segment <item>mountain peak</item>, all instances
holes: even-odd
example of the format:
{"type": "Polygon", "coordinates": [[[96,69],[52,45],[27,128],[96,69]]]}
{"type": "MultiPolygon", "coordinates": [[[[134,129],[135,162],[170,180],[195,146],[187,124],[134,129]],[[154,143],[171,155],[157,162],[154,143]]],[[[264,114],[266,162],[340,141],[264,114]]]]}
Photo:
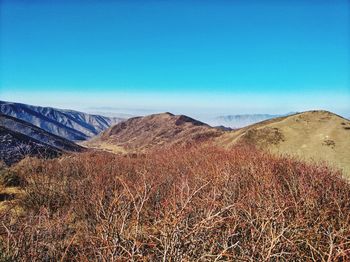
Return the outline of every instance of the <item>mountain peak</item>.
{"type": "Polygon", "coordinates": [[[208,125],[199,121],[184,115],[175,115],[168,112],[156,114],[140,117],[131,118],[125,121],[115,125],[103,132],[99,139],[95,139],[93,143],[106,143],[132,150],[141,149],[152,148],[156,146],[170,146],[176,144],[186,144],[194,142],[204,142],[209,140],[222,134],[222,131],[211,127],[208,125]]]}

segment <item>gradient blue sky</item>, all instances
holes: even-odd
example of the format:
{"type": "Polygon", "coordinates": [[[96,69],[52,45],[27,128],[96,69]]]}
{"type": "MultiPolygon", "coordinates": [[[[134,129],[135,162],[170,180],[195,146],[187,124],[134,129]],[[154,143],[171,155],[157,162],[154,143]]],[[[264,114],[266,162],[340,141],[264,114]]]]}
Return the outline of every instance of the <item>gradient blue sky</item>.
{"type": "Polygon", "coordinates": [[[349,56],[349,1],[298,0],[282,1],[184,1],[102,1],[1,0],[1,26],[0,99],[4,100],[84,110],[128,110],[171,111],[195,115],[201,113],[280,113],[313,109],[326,109],[345,115],[350,115],[349,56]]]}

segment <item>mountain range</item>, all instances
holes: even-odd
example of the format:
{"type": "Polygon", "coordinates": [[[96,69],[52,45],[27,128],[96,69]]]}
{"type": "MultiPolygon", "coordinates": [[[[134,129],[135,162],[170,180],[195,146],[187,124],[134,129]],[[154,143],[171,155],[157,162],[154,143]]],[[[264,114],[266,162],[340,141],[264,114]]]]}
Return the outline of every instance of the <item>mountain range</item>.
{"type": "Polygon", "coordinates": [[[131,152],[149,150],[176,145],[210,143],[223,148],[231,148],[242,143],[251,145],[278,154],[288,154],[309,161],[322,161],[342,170],[350,176],[350,121],[331,112],[318,110],[320,111],[309,111],[267,120],[242,128],[235,130],[224,129],[220,127],[215,128],[186,116],[178,116],[168,113],[156,114],[144,117],[132,118],[116,125],[101,133],[101,135],[89,141],[84,145],[116,152],[131,152]]]}
{"type": "Polygon", "coordinates": [[[99,115],[94,115],[72,110],[59,109],[48,107],[43,107],[10,102],[0,101],[0,113],[17,118],[30,123],[45,130],[50,133],[60,136],[72,141],[81,141],[86,140],[98,134],[112,125],[124,120],[123,118],[107,117],[99,115]]]}
{"type": "Polygon", "coordinates": [[[251,145],[276,154],[287,154],[309,161],[322,161],[342,170],[350,176],[350,121],[340,116],[327,111],[310,111],[282,116],[272,115],[258,115],[254,118],[244,116],[227,118],[233,121],[238,119],[255,120],[265,118],[269,119],[241,128],[232,130],[223,126],[214,127],[187,116],[168,113],[154,114],[142,117],[135,117],[124,120],[117,118],[110,118],[97,115],[91,115],[75,111],[31,106],[15,103],[1,102],[1,111],[8,114],[0,117],[1,137],[1,158],[6,162],[10,162],[9,155],[17,155],[11,152],[20,145],[25,144],[35,151],[33,148],[44,148],[55,153],[83,151],[85,146],[91,150],[102,150],[117,153],[135,153],[162,148],[170,148],[177,145],[192,145],[211,144],[223,148],[231,148],[242,143],[251,145]],[[80,145],[74,144],[78,141],[80,145]]]}
{"type": "Polygon", "coordinates": [[[295,113],[288,113],[286,114],[247,114],[227,115],[223,115],[216,117],[213,118],[208,121],[211,124],[215,126],[223,126],[235,129],[251,125],[262,121],[279,117],[286,116],[294,114],[295,113]]]}

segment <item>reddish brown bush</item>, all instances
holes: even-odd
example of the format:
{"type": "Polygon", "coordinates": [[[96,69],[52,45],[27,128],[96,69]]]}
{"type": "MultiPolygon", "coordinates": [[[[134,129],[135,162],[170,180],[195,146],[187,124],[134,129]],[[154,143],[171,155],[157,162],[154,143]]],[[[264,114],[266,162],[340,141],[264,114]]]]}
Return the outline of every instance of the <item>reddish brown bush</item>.
{"type": "Polygon", "coordinates": [[[20,260],[55,261],[59,260],[94,261],[133,260],[170,261],[217,260],[270,261],[346,261],[350,259],[350,186],[339,173],[325,166],[306,164],[290,158],[279,158],[252,148],[241,146],[229,151],[213,147],[187,148],[158,151],[137,156],[120,156],[102,153],[85,153],[53,160],[32,160],[21,164],[18,174],[27,181],[23,188],[26,193],[21,203],[25,210],[25,215],[15,219],[8,214],[4,216],[1,228],[3,257],[20,260]]]}

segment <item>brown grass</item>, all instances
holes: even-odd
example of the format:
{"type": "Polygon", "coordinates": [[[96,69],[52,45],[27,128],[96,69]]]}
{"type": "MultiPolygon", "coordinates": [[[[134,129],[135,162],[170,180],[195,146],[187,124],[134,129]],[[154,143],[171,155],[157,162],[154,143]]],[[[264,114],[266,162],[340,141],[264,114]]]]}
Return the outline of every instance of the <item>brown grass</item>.
{"type": "Polygon", "coordinates": [[[246,146],[237,146],[231,151],[208,146],[156,151],[140,155],[115,155],[101,152],[87,153],[50,160],[27,159],[14,168],[15,172],[26,181],[22,186],[25,196],[20,203],[25,215],[15,216],[9,211],[2,214],[0,227],[2,259],[25,261],[125,261],[133,260],[148,261],[221,261],[225,260],[248,261],[348,261],[350,257],[350,186],[339,173],[325,166],[306,164],[290,158],[279,158],[246,146]]]}
{"type": "Polygon", "coordinates": [[[216,140],[219,145],[226,147],[244,141],[256,145],[263,149],[267,149],[277,154],[288,154],[301,158],[306,161],[312,160],[321,161],[326,161],[331,165],[342,170],[344,175],[350,179],[350,132],[343,127],[350,126],[350,121],[327,111],[310,111],[289,116],[267,120],[241,129],[233,132],[227,132],[216,140]]]}

